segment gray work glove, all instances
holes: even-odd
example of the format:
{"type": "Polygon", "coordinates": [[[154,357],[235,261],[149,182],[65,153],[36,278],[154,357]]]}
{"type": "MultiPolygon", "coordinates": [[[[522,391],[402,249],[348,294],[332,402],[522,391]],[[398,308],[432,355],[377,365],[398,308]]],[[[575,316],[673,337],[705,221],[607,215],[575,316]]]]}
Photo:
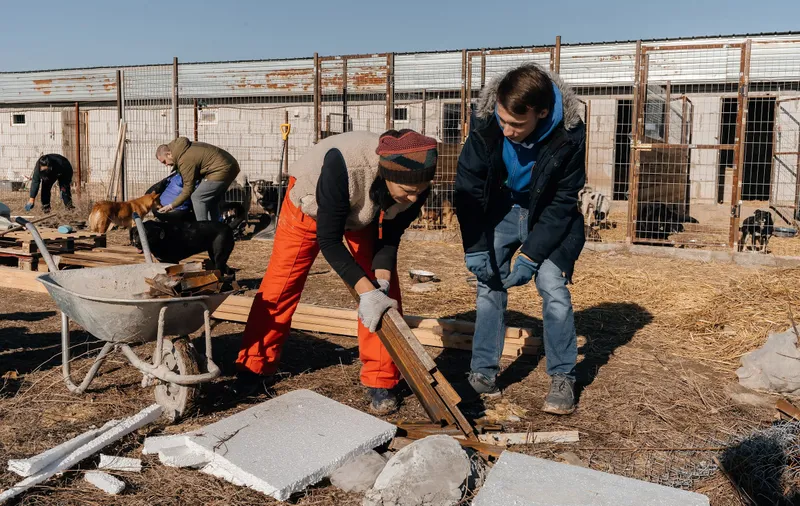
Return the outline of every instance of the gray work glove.
{"type": "Polygon", "coordinates": [[[376,279],[378,286],[379,284],[379,289],[385,294],[386,294],[388,297],[390,288],[390,284],[389,280],[380,279],[376,279]]]}
{"type": "Polygon", "coordinates": [[[364,326],[368,328],[371,332],[375,332],[380,325],[381,320],[384,314],[391,308],[397,309],[398,305],[397,301],[390,298],[380,289],[376,289],[360,295],[360,300],[358,310],[358,316],[364,326]]]}

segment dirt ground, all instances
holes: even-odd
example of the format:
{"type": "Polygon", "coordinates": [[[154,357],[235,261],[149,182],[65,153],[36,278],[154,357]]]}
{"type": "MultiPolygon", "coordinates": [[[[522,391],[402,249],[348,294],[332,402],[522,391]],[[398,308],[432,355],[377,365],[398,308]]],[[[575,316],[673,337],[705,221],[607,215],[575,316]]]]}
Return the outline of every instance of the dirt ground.
{"type": "MultiPolygon", "coordinates": [[[[506,431],[579,430],[580,444],[515,446],[512,450],[554,459],[569,451],[593,468],[707,493],[715,506],[740,504],[733,487],[709,463],[732,438],[769,425],[775,419],[774,398],[758,395],[744,405],[734,372],[741,355],[762,345],[770,331],[784,331],[789,325],[787,306],[800,313],[800,269],[782,270],[691,262],[585,251],[577,265],[572,291],[578,332],[582,343],[578,368],[580,403],[575,415],[559,418],[538,411],[549,384],[543,359],[525,357],[504,361],[501,379],[505,399],[527,410],[518,422],[505,422],[506,431]]],[[[140,388],[141,375],[119,356],[107,361],[87,394],[72,396],[60,380],[60,319],[49,296],[0,288],[0,464],[0,489],[20,480],[5,469],[5,460],[36,454],[109,419],[128,416],[153,402],[152,390],[140,388]]],[[[68,473],[26,494],[19,504],[124,504],[129,505],[278,504],[262,495],[194,471],[166,468],[153,456],[144,456],[143,474],[119,474],[129,488],[114,500],[84,482],[79,473],[68,473]]],[[[468,284],[460,244],[405,242],[401,247],[400,267],[406,313],[451,318],[474,319],[474,289],[468,284]],[[442,279],[437,293],[410,294],[407,272],[410,268],[432,270],[442,279]]],[[[295,332],[286,344],[277,394],[304,387],[361,410],[367,409],[359,381],[359,364],[355,339],[295,332]]],[[[223,378],[204,386],[199,411],[177,425],[156,424],[144,428],[105,449],[103,453],[140,457],[144,436],[192,430],[267,399],[266,395],[248,399],[233,398],[229,390],[243,325],[225,322],[215,325],[215,357],[223,368],[223,378]]],[[[320,258],[314,268],[303,296],[303,302],[353,308],[342,282],[320,258]]],[[[246,241],[238,243],[230,262],[245,285],[256,288],[270,256],[271,242],[246,241]]],[[[541,300],[532,285],[511,291],[509,298],[509,323],[533,328],[541,336],[541,300]]],[[[325,481],[292,499],[298,505],[357,505],[362,500],[359,494],[344,494],[325,481]]],[[[469,364],[469,352],[429,348],[447,377],[461,390],[469,364]]],[[[424,413],[414,396],[406,396],[400,412],[388,420],[425,420],[424,413]]],[[[73,334],[74,355],[87,355],[98,348],[96,341],[76,328],[73,334]]],[[[477,402],[464,402],[461,408],[473,418],[489,407],[477,402]]],[[[88,357],[75,361],[75,378],[91,364],[88,357]]],[[[153,344],[138,346],[137,353],[149,356],[153,344]]],[[[97,458],[83,462],[82,469],[94,468],[97,458]]],[[[109,242],[125,242],[120,233],[109,242]]]]}

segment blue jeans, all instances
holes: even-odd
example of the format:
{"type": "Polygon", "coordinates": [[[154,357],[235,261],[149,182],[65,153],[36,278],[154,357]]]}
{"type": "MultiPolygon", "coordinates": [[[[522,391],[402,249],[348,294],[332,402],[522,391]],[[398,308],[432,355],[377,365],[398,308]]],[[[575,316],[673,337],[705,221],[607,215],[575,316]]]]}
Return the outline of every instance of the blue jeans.
{"type": "MultiPolygon", "coordinates": [[[[479,282],[477,290],[477,315],[472,350],[471,370],[482,374],[491,379],[497,376],[505,338],[505,312],[507,308],[507,291],[502,288],[502,282],[510,273],[512,257],[528,236],[528,210],[514,205],[504,218],[495,227],[490,237],[494,246],[492,263],[494,270],[493,279],[487,284],[479,282]]],[[[543,302],[544,345],[548,375],[563,374],[574,378],[577,358],[577,341],[570,293],[567,287],[568,280],[552,261],[546,259],[541,265],[535,278],[535,284],[543,302]]]]}

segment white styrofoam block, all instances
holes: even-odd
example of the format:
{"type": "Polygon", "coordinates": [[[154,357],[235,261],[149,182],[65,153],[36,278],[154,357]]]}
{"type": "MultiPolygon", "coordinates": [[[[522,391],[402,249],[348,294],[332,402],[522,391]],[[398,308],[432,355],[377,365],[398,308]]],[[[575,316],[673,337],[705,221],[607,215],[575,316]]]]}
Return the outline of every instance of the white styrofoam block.
{"type": "Polygon", "coordinates": [[[111,495],[117,495],[125,489],[125,483],[117,478],[107,473],[100,471],[89,471],[84,474],[84,480],[111,495]]]}
{"type": "Polygon", "coordinates": [[[157,454],[163,450],[168,448],[185,447],[187,440],[187,434],[179,434],[174,435],[147,437],[144,442],[144,446],[142,452],[144,455],[157,454]]]}
{"type": "Polygon", "coordinates": [[[162,464],[171,467],[200,467],[208,463],[212,457],[205,451],[200,452],[191,450],[183,445],[179,447],[166,448],[157,454],[162,464]]]}
{"type": "Polygon", "coordinates": [[[68,469],[101,450],[101,449],[143,426],[153,422],[161,416],[163,409],[159,404],[153,404],[133,416],[123,420],[99,436],[68,454],[63,458],[52,463],[40,472],[25,479],[0,494],[0,505],[55,475],[68,469]]]}
{"type": "Polygon", "coordinates": [[[394,425],[344,405],[308,390],[297,390],[267,401],[205,427],[188,438],[188,448],[206,452],[212,458],[203,471],[249,487],[282,501],[288,499],[291,494],[302,490],[328,476],[345,462],[388,441],[394,436],[396,429],[394,425]]]}
{"type": "Polygon", "coordinates": [[[142,464],[140,459],[116,456],[112,456],[101,454],[98,469],[115,471],[132,472],[140,473],[142,470],[142,464]]]}
{"type": "Polygon", "coordinates": [[[560,506],[582,506],[590,504],[594,506],[709,506],[709,499],[704,495],[580,467],[537,458],[517,453],[506,451],[499,458],[473,502],[473,506],[546,506],[556,504],[560,506]]]}
{"type": "Polygon", "coordinates": [[[8,461],[8,470],[13,472],[23,477],[29,477],[43,469],[53,462],[62,458],[69,453],[100,435],[118,423],[118,420],[111,420],[100,428],[92,429],[42,453],[26,459],[12,459],[8,461]]]}

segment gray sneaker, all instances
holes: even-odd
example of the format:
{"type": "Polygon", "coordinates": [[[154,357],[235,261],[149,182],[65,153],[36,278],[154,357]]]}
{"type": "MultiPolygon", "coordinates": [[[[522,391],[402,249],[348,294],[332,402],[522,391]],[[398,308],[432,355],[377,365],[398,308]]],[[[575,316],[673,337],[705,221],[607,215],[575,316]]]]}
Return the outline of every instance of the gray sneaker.
{"type": "Polygon", "coordinates": [[[575,412],[575,379],[562,374],[556,374],[552,376],[550,389],[542,407],[542,411],[552,414],[559,415],[567,415],[575,412]]]}
{"type": "Polygon", "coordinates": [[[475,392],[482,396],[489,398],[496,398],[502,395],[500,390],[496,385],[495,380],[488,377],[481,373],[471,372],[468,377],[469,383],[475,392]]]}

